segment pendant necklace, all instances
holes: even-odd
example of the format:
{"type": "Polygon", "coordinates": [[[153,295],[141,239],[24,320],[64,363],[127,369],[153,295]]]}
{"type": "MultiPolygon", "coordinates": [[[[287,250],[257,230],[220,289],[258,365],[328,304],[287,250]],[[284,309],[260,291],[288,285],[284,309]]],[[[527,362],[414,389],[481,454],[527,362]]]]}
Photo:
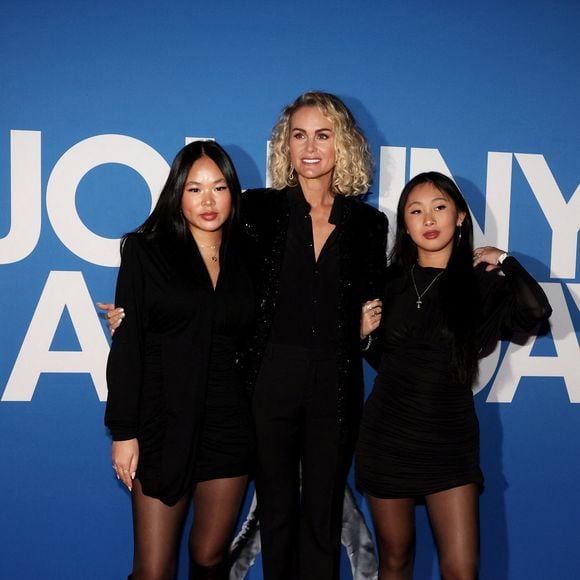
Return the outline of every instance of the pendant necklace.
{"type": "MultiPolygon", "coordinates": [[[[220,245],[218,244],[216,245],[198,245],[199,249],[204,249],[219,250],[220,245]]],[[[219,251],[214,253],[214,255],[210,255],[209,258],[212,262],[217,263],[218,259],[219,251]]]]}
{"type": "Polygon", "coordinates": [[[411,270],[411,276],[416,295],[417,295],[416,306],[417,304],[417,310],[421,308],[422,301],[421,299],[428,291],[442,274],[443,274],[444,270],[443,270],[436,275],[423,292],[419,293],[415,280],[414,275],[415,264],[413,264],[411,270]]]}

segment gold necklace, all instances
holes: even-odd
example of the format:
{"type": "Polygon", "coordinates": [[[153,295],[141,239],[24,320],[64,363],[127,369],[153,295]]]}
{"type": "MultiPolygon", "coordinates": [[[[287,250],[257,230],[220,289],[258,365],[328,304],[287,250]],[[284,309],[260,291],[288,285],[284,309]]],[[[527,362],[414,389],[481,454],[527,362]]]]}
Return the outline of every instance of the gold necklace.
{"type": "Polygon", "coordinates": [[[411,275],[413,284],[417,297],[416,303],[417,309],[421,308],[422,301],[421,299],[428,291],[442,274],[443,274],[444,270],[438,273],[435,277],[423,291],[423,292],[419,293],[415,280],[414,276],[415,262],[411,269],[411,275]]]}
{"type": "Polygon", "coordinates": [[[210,255],[209,258],[212,262],[217,263],[219,255],[219,249],[220,245],[216,244],[217,245],[198,245],[198,248],[203,249],[205,249],[218,250],[218,252],[214,253],[214,255],[210,255]]]}

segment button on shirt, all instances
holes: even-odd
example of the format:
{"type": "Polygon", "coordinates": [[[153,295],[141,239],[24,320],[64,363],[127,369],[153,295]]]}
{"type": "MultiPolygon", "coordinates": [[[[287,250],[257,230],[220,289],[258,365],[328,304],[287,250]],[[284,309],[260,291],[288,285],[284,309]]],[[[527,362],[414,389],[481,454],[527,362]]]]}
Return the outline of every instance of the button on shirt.
{"type": "Polygon", "coordinates": [[[342,200],[340,194],[335,197],[328,222],[336,226],[326,241],[316,262],[315,257],[310,207],[300,188],[293,188],[288,191],[289,209],[290,213],[285,251],[281,269],[280,284],[276,312],[273,325],[271,342],[275,344],[291,345],[332,352],[337,344],[338,299],[339,257],[338,239],[342,200]]]}

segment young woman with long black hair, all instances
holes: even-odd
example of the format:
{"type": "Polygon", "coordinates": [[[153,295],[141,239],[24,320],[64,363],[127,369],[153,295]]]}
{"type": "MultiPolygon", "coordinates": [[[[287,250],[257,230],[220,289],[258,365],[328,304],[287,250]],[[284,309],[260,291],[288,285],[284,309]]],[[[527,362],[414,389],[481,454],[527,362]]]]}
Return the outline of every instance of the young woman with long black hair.
{"type": "Polygon", "coordinates": [[[254,454],[253,433],[249,408],[235,369],[235,359],[254,315],[253,287],[239,251],[237,208],[241,191],[236,172],[228,155],[215,141],[197,141],[186,146],[177,154],[156,206],[148,219],[134,232],[124,237],[115,300],[125,308],[126,320],[114,334],[107,367],[108,396],[105,421],[111,432],[113,467],[119,479],[131,490],[134,536],[133,580],[174,579],[182,527],[191,500],[195,508],[189,546],[192,578],[227,579],[228,573],[227,551],[245,489],[254,454]]]}
{"type": "Polygon", "coordinates": [[[417,174],[404,188],[398,205],[396,238],[385,292],[380,327],[372,337],[369,358],[379,370],[374,387],[365,405],[356,455],[356,484],[367,494],[379,547],[379,580],[411,579],[414,548],[414,511],[416,498],[424,498],[437,545],[442,578],[473,579],[477,577],[479,548],[478,498],[483,479],[479,464],[479,432],[471,388],[477,375],[479,350],[514,329],[530,332],[552,312],[542,288],[513,257],[494,247],[473,248],[473,225],[467,205],[455,182],[438,172],[417,174]]]}

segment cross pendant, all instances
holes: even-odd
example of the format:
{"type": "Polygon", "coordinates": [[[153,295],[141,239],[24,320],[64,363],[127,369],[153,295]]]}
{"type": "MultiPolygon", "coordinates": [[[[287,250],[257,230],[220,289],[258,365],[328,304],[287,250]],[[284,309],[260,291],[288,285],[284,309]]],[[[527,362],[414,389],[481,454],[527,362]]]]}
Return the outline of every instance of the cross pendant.
{"type": "Polygon", "coordinates": [[[421,307],[422,302],[420,298],[418,298],[416,302],[417,306],[417,309],[420,309],[421,307]]]}

